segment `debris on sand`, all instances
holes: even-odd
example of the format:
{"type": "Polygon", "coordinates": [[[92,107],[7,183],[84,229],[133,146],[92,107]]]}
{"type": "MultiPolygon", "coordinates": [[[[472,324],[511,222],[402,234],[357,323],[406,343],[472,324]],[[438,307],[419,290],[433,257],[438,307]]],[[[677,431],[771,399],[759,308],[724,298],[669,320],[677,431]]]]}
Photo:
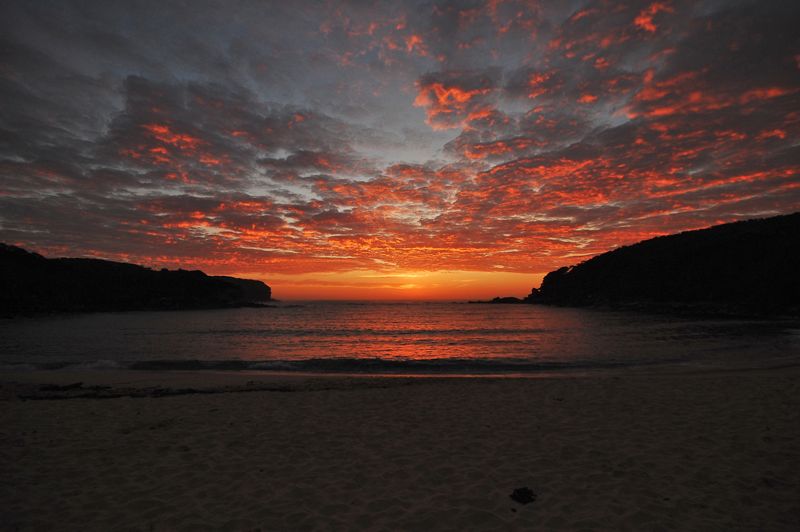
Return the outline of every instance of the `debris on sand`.
{"type": "Polygon", "coordinates": [[[523,505],[534,502],[536,498],[536,494],[532,490],[527,487],[522,487],[514,490],[510,496],[511,499],[523,505]]]}

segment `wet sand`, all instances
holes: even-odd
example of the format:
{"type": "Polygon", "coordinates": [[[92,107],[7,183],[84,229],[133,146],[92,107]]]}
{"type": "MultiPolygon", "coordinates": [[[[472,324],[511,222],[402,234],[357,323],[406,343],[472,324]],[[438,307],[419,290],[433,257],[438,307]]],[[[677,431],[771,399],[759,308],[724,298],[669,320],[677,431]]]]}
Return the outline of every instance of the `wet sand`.
{"type": "Polygon", "coordinates": [[[745,372],[629,375],[533,379],[432,379],[321,377],[231,373],[39,372],[0,374],[0,530],[511,530],[800,530],[800,371],[791,368],[745,372]],[[509,498],[514,489],[530,487],[536,499],[525,506],[509,498]]]}

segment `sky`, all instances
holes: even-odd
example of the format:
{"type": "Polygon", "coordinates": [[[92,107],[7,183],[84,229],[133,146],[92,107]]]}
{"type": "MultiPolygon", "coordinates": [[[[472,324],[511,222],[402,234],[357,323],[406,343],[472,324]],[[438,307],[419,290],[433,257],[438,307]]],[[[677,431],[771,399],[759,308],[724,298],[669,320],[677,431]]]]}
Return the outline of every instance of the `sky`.
{"type": "Polygon", "coordinates": [[[464,299],[527,294],[549,271],[646,238],[738,220],[800,211],[800,3],[793,1],[602,1],[329,2],[207,1],[9,1],[0,4],[0,240],[50,256],[92,257],[263,279],[278,299],[464,299]]]}

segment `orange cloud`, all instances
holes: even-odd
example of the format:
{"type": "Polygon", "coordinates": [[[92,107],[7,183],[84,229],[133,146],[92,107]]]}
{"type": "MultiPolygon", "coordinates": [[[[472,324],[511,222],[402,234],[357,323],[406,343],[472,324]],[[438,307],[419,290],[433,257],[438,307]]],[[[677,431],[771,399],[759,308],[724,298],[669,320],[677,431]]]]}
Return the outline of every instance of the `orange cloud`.
{"type": "Polygon", "coordinates": [[[670,13],[674,12],[671,6],[663,2],[654,2],[640,12],[638,16],[634,20],[634,24],[641,29],[652,33],[656,32],[657,27],[654,23],[654,17],[660,12],[666,12],[670,13]]]}
{"type": "Polygon", "coordinates": [[[552,77],[552,72],[538,72],[531,75],[528,79],[528,89],[529,87],[528,97],[533,99],[541,95],[545,94],[550,90],[545,85],[552,77]]]}
{"type": "Polygon", "coordinates": [[[541,146],[541,142],[525,137],[521,137],[505,140],[501,140],[484,143],[468,144],[464,146],[463,152],[466,157],[473,160],[482,159],[493,156],[500,156],[522,152],[532,147],[541,146]]]}
{"type": "Polygon", "coordinates": [[[187,134],[181,134],[173,132],[170,126],[162,124],[146,124],[141,127],[150,132],[155,139],[163,143],[174,147],[181,151],[192,152],[196,150],[202,143],[201,139],[187,134]]]}
{"type": "Polygon", "coordinates": [[[482,111],[487,109],[485,97],[491,95],[495,89],[493,80],[488,76],[472,73],[449,72],[439,78],[423,78],[417,82],[418,93],[413,103],[414,106],[426,108],[427,123],[435,129],[447,129],[462,126],[465,118],[475,111],[482,111]]]}
{"type": "Polygon", "coordinates": [[[414,52],[421,56],[425,56],[429,55],[428,51],[425,45],[424,39],[419,34],[413,34],[406,37],[405,40],[406,49],[408,53],[414,52]]]}

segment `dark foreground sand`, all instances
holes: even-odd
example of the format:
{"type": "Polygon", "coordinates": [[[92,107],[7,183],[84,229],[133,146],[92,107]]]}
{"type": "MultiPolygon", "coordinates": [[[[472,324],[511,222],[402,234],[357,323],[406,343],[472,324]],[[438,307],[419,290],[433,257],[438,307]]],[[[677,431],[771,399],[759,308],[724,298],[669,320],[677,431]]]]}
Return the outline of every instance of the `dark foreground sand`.
{"type": "Polygon", "coordinates": [[[5,374],[0,401],[0,521],[2,530],[446,530],[482,529],[571,530],[800,530],[800,374],[795,368],[733,373],[532,379],[366,379],[290,377],[234,374],[56,373],[5,374]],[[228,393],[163,396],[147,387],[204,387],[228,388],[228,393]],[[508,496],[523,485],[536,492],[536,501],[522,506],[508,496]],[[68,383],[82,380],[82,388],[41,390],[36,381],[68,383]],[[52,399],[77,395],[132,395],[139,397],[52,399]],[[111,389],[90,389],[97,383],[113,384],[111,389]],[[22,400],[26,395],[50,400],[22,400]]]}

